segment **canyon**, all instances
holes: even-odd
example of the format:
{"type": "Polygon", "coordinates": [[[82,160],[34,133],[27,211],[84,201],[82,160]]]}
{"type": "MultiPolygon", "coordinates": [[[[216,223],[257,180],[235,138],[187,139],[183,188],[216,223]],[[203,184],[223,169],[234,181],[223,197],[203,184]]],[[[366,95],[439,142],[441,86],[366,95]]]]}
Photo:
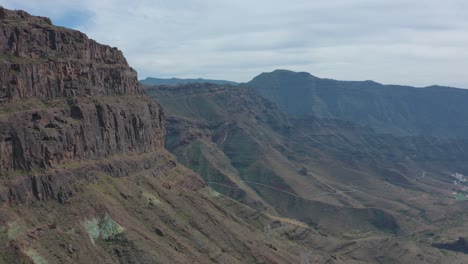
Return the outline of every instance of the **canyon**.
{"type": "Polygon", "coordinates": [[[252,84],[229,85],[224,82],[215,84],[195,83],[171,86],[163,85],[143,86],[119,49],[100,44],[77,31],[53,25],[50,19],[0,7],[0,263],[305,263],[467,263],[468,256],[456,252],[466,237],[467,204],[453,198],[453,175],[468,175],[466,144],[465,140],[450,136],[435,140],[427,135],[392,135],[349,120],[339,120],[336,116],[292,115],[274,98],[264,98],[252,84]]]}

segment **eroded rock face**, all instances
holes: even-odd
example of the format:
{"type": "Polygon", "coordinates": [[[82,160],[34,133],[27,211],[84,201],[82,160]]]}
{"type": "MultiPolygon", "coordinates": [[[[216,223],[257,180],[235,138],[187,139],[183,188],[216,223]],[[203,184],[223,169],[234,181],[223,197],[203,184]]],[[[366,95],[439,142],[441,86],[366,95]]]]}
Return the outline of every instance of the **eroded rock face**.
{"type": "Polygon", "coordinates": [[[51,174],[52,169],[62,171],[64,168],[88,161],[124,155],[139,155],[162,150],[165,132],[165,118],[161,107],[152,100],[144,96],[135,71],[129,65],[119,49],[99,44],[81,32],[54,26],[48,18],[32,16],[23,11],[12,11],[0,8],[0,185],[10,187],[0,190],[0,203],[22,203],[34,198],[40,199],[49,198],[63,200],[63,194],[71,192],[70,186],[82,179],[88,182],[93,181],[85,174],[74,171],[71,179],[56,172],[51,174]]]}
{"type": "Polygon", "coordinates": [[[111,100],[80,98],[67,103],[64,107],[16,112],[0,118],[0,174],[15,170],[28,171],[36,169],[47,169],[64,163],[86,159],[97,159],[117,154],[140,153],[153,151],[163,148],[164,124],[164,114],[159,106],[143,96],[129,96],[111,100]]]}
{"type": "Polygon", "coordinates": [[[80,32],[64,28],[53,26],[48,18],[32,16],[23,11],[12,11],[0,8],[0,78],[0,104],[26,98],[46,98],[69,97],[89,95],[94,96],[106,95],[141,94],[141,89],[134,70],[128,66],[127,62],[120,50],[96,42],[80,32]]]}
{"type": "MultiPolygon", "coordinates": [[[[35,201],[44,201],[55,200],[60,203],[64,203],[77,192],[78,192],[87,184],[96,182],[105,175],[112,175],[112,177],[119,178],[133,175],[137,172],[146,171],[141,175],[150,176],[156,178],[162,178],[165,173],[177,167],[176,163],[170,159],[165,151],[157,151],[134,157],[129,155],[107,160],[87,161],[82,163],[78,163],[65,167],[34,174],[5,181],[0,180],[0,206],[7,204],[11,205],[26,204],[35,201]]],[[[174,182],[166,183],[165,187],[169,189],[176,187],[183,189],[197,189],[203,187],[204,183],[193,173],[183,182],[174,182]]]]}

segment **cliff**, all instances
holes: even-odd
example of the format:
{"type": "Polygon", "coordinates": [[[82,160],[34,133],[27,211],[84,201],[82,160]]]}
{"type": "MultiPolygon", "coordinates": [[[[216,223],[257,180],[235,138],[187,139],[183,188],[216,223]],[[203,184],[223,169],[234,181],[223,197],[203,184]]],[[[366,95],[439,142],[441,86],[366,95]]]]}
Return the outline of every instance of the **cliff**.
{"type": "MultiPolygon", "coordinates": [[[[30,192],[43,199],[56,197],[57,190],[33,190],[36,175],[42,175],[50,169],[59,169],[67,164],[100,159],[117,155],[149,153],[163,149],[163,138],[165,133],[164,114],[160,106],[155,102],[141,95],[142,91],[137,79],[137,74],[127,63],[120,50],[99,44],[82,33],[77,31],[53,26],[48,18],[32,16],[23,11],[12,11],[1,8],[0,13],[0,112],[0,178],[2,185],[0,189],[0,202],[27,202],[24,191],[15,194],[14,189],[25,189],[25,181],[30,192]],[[34,177],[26,181],[20,180],[22,176],[34,177]]],[[[59,182],[67,183],[66,176],[60,176],[59,182]]],[[[48,180],[54,182],[56,177],[49,175],[48,180]]],[[[54,186],[59,189],[63,186],[54,186]]]]}
{"type": "Polygon", "coordinates": [[[95,96],[140,94],[141,90],[136,77],[136,73],[129,65],[119,49],[99,44],[82,33],[77,31],[53,26],[49,19],[45,18],[32,16],[23,11],[11,11],[4,9],[0,9],[1,28],[0,39],[0,103],[11,102],[28,98],[67,98],[77,96],[95,96]]]}

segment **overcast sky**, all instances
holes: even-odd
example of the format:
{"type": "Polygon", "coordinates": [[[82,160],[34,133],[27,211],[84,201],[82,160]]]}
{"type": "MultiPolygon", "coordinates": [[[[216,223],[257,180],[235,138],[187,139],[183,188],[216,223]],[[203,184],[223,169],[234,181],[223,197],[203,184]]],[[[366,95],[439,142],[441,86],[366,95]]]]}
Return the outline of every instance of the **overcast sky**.
{"type": "Polygon", "coordinates": [[[51,17],[55,24],[78,29],[99,42],[117,47],[123,51],[129,62],[139,73],[139,77],[197,77],[238,81],[248,81],[261,72],[268,72],[278,68],[309,72],[315,76],[345,80],[373,80],[384,83],[403,84],[422,86],[437,84],[468,88],[468,1],[464,0],[325,0],[282,1],[277,0],[58,0],[0,0],[0,4],[7,8],[25,10],[33,14],[51,17]]]}

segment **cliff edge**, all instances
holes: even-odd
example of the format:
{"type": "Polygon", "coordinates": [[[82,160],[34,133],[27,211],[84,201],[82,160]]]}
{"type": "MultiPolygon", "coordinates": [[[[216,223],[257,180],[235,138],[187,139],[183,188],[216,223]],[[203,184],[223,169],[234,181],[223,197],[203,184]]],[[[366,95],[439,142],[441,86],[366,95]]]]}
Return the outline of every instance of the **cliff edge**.
{"type": "MultiPolygon", "coordinates": [[[[164,113],[158,104],[144,96],[135,71],[129,65],[119,49],[99,44],[80,32],[64,28],[53,26],[48,18],[32,16],[23,11],[11,11],[0,7],[0,182],[0,203],[23,203],[34,197],[42,199],[57,198],[58,192],[53,186],[41,186],[43,174],[50,174],[52,169],[58,169],[89,160],[97,160],[118,155],[140,154],[163,150],[163,139],[165,132],[164,113]]],[[[60,180],[66,186],[65,176],[47,178],[50,185],[60,180]]]]}

